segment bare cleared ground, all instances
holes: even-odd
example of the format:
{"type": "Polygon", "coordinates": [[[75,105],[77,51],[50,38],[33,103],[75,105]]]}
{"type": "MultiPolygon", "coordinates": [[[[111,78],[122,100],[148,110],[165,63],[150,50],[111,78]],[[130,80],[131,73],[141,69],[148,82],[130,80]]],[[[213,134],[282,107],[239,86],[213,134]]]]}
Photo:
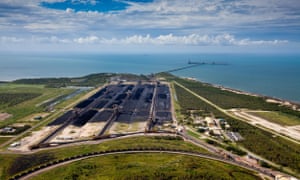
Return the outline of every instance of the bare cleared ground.
{"type": "Polygon", "coordinates": [[[8,148],[11,150],[22,151],[29,151],[30,146],[37,144],[42,139],[47,137],[47,135],[54,131],[58,126],[45,126],[47,127],[43,127],[41,130],[32,132],[32,134],[31,135],[24,138],[20,140],[20,143],[21,145],[17,147],[13,147],[8,148]]]}
{"type": "Polygon", "coordinates": [[[83,127],[79,127],[72,125],[70,125],[63,129],[60,134],[59,134],[49,142],[53,143],[58,142],[62,142],[78,140],[89,138],[96,136],[97,136],[104,126],[105,124],[105,122],[94,122],[92,123],[86,123],[83,127]]]}
{"type": "Polygon", "coordinates": [[[296,125],[298,126],[292,126],[288,127],[288,128],[298,132],[300,133],[300,125],[296,125]]]}
{"type": "Polygon", "coordinates": [[[266,102],[278,104],[290,107],[295,110],[296,110],[300,111],[300,107],[299,109],[298,105],[296,105],[290,102],[281,100],[271,99],[267,99],[266,102]]]}
{"type": "Polygon", "coordinates": [[[0,113],[0,121],[2,121],[8,118],[12,117],[12,115],[7,113],[0,113]]]}
{"type": "Polygon", "coordinates": [[[113,124],[109,131],[109,134],[127,133],[138,132],[144,132],[147,124],[147,121],[142,121],[144,122],[133,122],[129,123],[115,122],[113,124]]]}
{"type": "Polygon", "coordinates": [[[264,127],[272,130],[281,134],[283,134],[299,141],[300,141],[300,125],[294,126],[283,126],[269,121],[260,117],[255,116],[248,113],[244,110],[241,111],[237,110],[230,110],[233,114],[244,119],[247,119],[251,124],[256,125],[260,125],[264,127]]]}

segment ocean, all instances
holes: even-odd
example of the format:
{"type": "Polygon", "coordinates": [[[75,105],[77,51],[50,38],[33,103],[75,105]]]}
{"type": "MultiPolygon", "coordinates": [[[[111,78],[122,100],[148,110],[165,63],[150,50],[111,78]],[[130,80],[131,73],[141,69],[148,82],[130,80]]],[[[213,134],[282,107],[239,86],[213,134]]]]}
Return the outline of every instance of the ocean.
{"type": "Polygon", "coordinates": [[[242,54],[34,54],[0,54],[0,81],[8,81],[23,78],[54,77],[73,77],[85,75],[93,73],[107,72],[122,73],[147,74],[164,71],[180,67],[187,66],[188,61],[226,63],[230,65],[203,65],[175,72],[173,74],[184,77],[192,77],[204,82],[223,86],[253,93],[289,100],[295,102],[300,103],[300,55],[242,54]]]}

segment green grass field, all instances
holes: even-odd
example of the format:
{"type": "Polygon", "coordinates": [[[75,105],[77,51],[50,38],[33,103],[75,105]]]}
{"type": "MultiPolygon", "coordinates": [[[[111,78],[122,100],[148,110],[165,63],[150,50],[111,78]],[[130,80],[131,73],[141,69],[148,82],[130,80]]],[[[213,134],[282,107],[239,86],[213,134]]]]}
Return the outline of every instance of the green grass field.
{"type": "Polygon", "coordinates": [[[7,93],[14,94],[14,96],[10,96],[11,101],[15,103],[8,106],[6,101],[0,101],[0,112],[5,112],[13,115],[13,116],[3,121],[0,121],[0,127],[17,122],[19,119],[23,118],[32,114],[43,112],[45,110],[42,104],[47,101],[58,97],[64,95],[72,93],[74,91],[73,89],[57,88],[46,88],[42,85],[30,85],[18,84],[14,84],[8,83],[10,84],[5,84],[0,86],[0,97],[3,93],[7,98],[7,93]],[[22,98],[23,94],[28,95],[27,98],[22,98]],[[39,96],[33,96],[37,94],[39,96]]]}
{"type": "Polygon", "coordinates": [[[31,179],[36,180],[50,180],[58,178],[61,179],[83,179],[81,180],[90,179],[134,179],[212,179],[221,179],[225,180],[238,179],[249,180],[262,179],[253,172],[231,165],[215,161],[190,156],[155,153],[146,153],[142,154],[133,154],[111,155],[101,157],[97,157],[72,163],[65,166],[56,168],[31,179]]]}
{"type": "Polygon", "coordinates": [[[249,114],[260,117],[275,123],[286,126],[291,126],[300,125],[300,118],[295,116],[279,112],[273,112],[269,111],[271,112],[249,112],[249,114]]]}
{"type": "Polygon", "coordinates": [[[29,100],[37,97],[41,95],[41,93],[17,93],[7,92],[4,92],[0,93],[0,100],[1,108],[10,107],[18,104],[29,100]]]}
{"type": "Polygon", "coordinates": [[[190,136],[192,136],[196,138],[199,138],[200,136],[200,135],[190,130],[187,130],[187,134],[190,136]]]}
{"type": "Polygon", "coordinates": [[[89,144],[53,149],[49,149],[41,151],[40,152],[28,155],[6,154],[0,154],[0,179],[6,179],[11,176],[15,174],[19,173],[25,170],[45,163],[50,161],[55,160],[63,159],[69,157],[96,151],[115,150],[133,148],[153,147],[160,148],[178,149],[183,150],[195,151],[210,154],[206,150],[177,138],[169,137],[160,137],[162,136],[154,137],[141,136],[137,137],[133,137],[113,140],[103,142],[100,144],[89,144]]]}

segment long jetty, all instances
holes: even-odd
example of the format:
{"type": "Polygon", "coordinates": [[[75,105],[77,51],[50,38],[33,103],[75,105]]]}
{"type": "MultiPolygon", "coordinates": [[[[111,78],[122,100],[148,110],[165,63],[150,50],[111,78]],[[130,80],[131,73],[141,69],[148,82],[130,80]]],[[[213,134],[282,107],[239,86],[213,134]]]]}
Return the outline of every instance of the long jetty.
{"type": "Polygon", "coordinates": [[[173,72],[182,70],[187,69],[201,65],[202,64],[193,64],[191,65],[190,65],[178,68],[172,69],[164,72],[173,72]]]}
{"type": "Polygon", "coordinates": [[[188,61],[187,65],[188,63],[189,65],[177,68],[172,69],[170,70],[164,71],[162,72],[167,72],[169,73],[178,71],[191,68],[202,65],[230,65],[227,63],[211,62],[200,62],[188,61]]]}
{"type": "Polygon", "coordinates": [[[214,62],[203,62],[205,61],[201,62],[188,61],[188,64],[197,65],[230,65],[228,63],[214,62]]]}

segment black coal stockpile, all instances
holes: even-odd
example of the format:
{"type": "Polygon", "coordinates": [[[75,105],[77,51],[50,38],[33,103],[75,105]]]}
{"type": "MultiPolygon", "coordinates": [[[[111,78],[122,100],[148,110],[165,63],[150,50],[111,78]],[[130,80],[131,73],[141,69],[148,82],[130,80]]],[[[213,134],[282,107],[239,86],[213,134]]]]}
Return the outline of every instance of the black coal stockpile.
{"type": "Polygon", "coordinates": [[[110,110],[107,110],[100,112],[95,115],[89,122],[104,122],[108,120],[109,120],[110,116],[111,117],[113,113],[114,112],[110,110]]]}
{"type": "Polygon", "coordinates": [[[171,117],[171,113],[169,112],[156,112],[156,116],[163,119],[170,119],[171,117]]]}
{"type": "Polygon", "coordinates": [[[161,99],[166,99],[167,97],[167,95],[165,94],[158,94],[158,97],[161,99]]]}
{"type": "Polygon", "coordinates": [[[125,91],[132,91],[134,87],[134,85],[129,85],[125,91]]]}
{"type": "Polygon", "coordinates": [[[58,118],[54,121],[48,124],[48,126],[60,125],[67,121],[75,115],[74,111],[73,110],[69,110],[71,111],[68,111],[64,114],[58,118]]]}
{"type": "Polygon", "coordinates": [[[119,105],[123,102],[121,101],[114,101],[108,105],[107,108],[113,108],[115,104],[116,105],[119,105]]]}
{"type": "Polygon", "coordinates": [[[108,102],[108,100],[102,100],[98,102],[94,107],[95,108],[100,109],[104,107],[108,102]]]}
{"type": "Polygon", "coordinates": [[[81,102],[74,107],[78,108],[84,108],[88,106],[89,104],[93,102],[93,99],[87,99],[81,102]]]}
{"type": "Polygon", "coordinates": [[[127,94],[122,94],[118,95],[118,97],[116,99],[117,101],[122,100],[126,98],[127,94]]]}
{"type": "Polygon", "coordinates": [[[94,110],[88,110],[88,111],[84,113],[78,117],[77,117],[73,123],[73,125],[78,126],[82,126],[86,124],[88,120],[89,121],[98,111],[94,110]]]}
{"type": "Polygon", "coordinates": [[[145,99],[145,102],[150,103],[151,102],[153,97],[153,93],[148,93],[145,99]]]}
{"type": "Polygon", "coordinates": [[[139,111],[139,113],[138,111],[136,115],[139,116],[144,117],[146,120],[149,115],[149,111],[139,111]]]}
{"type": "Polygon", "coordinates": [[[131,113],[122,113],[122,115],[121,113],[117,119],[118,122],[130,123],[132,115],[131,113]]]}
{"type": "Polygon", "coordinates": [[[145,88],[138,88],[134,94],[133,99],[135,100],[139,100],[140,97],[144,89],[145,88]]]}
{"type": "Polygon", "coordinates": [[[96,99],[101,96],[106,92],[107,88],[108,87],[106,87],[102,89],[89,98],[90,99],[96,99]]]}
{"type": "Polygon", "coordinates": [[[137,101],[133,100],[129,100],[125,102],[123,106],[123,111],[127,112],[131,112],[134,111],[134,110],[136,106],[137,101]]]}

